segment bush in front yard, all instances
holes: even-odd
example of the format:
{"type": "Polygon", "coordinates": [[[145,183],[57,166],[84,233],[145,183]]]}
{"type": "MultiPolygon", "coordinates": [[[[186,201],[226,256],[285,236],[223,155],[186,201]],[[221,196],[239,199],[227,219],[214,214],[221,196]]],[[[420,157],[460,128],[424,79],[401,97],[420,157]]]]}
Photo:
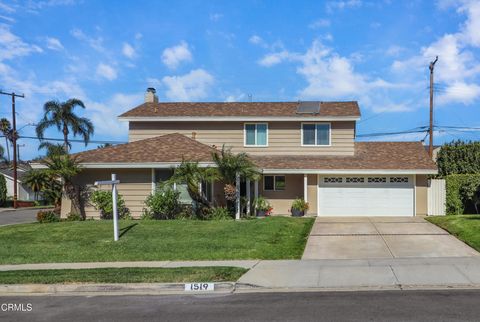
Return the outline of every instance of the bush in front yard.
{"type": "Polygon", "coordinates": [[[153,193],[145,199],[145,204],[147,208],[144,212],[143,218],[148,219],[175,219],[182,209],[182,205],[181,205],[179,200],[180,192],[175,190],[170,187],[163,187],[158,189],[153,193]]]}
{"type": "Polygon", "coordinates": [[[47,223],[56,222],[60,221],[60,218],[58,214],[53,211],[49,210],[47,211],[40,211],[38,212],[36,217],[38,222],[43,223],[47,223]]]}
{"type": "MultiPolygon", "coordinates": [[[[91,196],[91,201],[94,205],[95,209],[100,211],[101,219],[113,219],[113,206],[112,193],[109,191],[102,190],[98,190],[93,192],[91,196]]],[[[118,215],[120,219],[127,219],[131,218],[129,209],[125,206],[125,202],[119,193],[117,196],[117,205],[118,215]]]]}
{"type": "Polygon", "coordinates": [[[216,207],[211,209],[206,219],[209,220],[232,220],[233,218],[232,216],[226,207],[216,207]]]}
{"type": "Polygon", "coordinates": [[[474,203],[478,200],[480,191],[480,174],[453,174],[445,177],[446,183],[446,209],[448,214],[458,214],[471,213],[475,212],[474,203]]]}
{"type": "Polygon", "coordinates": [[[6,205],[7,197],[7,193],[6,180],[3,174],[0,174],[0,206],[3,207],[6,205]]]}

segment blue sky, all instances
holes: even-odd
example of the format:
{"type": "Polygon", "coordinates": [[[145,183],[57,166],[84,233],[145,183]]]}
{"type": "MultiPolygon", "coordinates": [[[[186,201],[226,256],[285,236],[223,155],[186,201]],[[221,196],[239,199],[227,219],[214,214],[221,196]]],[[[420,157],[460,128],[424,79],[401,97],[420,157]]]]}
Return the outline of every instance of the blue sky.
{"type": "MultiPolygon", "coordinates": [[[[82,99],[88,105],[83,115],[92,119],[96,128],[94,140],[127,141],[127,124],[116,121],[116,116],[142,102],[145,89],[150,86],[156,87],[161,101],[248,101],[251,94],[254,101],[339,100],[358,100],[362,110],[362,120],[358,125],[358,134],[407,130],[428,125],[428,64],[437,54],[439,58],[436,68],[436,125],[480,127],[480,1],[368,1],[362,0],[316,1],[110,1],[40,0],[36,1],[0,1],[0,89],[25,93],[26,98],[18,100],[18,124],[22,135],[34,135],[34,127],[27,125],[40,120],[43,102],[53,99],[63,100],[73,97],[82,99]]],[[[480,140],[480,132],[448,129],[436,132],[435,144],[459,138],[480,140]]],[[[22,139],[21,157],[26,158],[37,156],[37,140],[22,139]]],[[[395,136],[368,138],[378,140],[421,140],[425,134],[404,134],[395,136]]],[[[9,97],[0,97],[0,117],[10,117],[9,97]]],[[[53,130],[46,133],[50,137],[61,137],[53,130]]],[[[85,149],[82,144],[74,144],[74,151],[85,149]]],[[[87,148],[95,148],[98,144],[91,144],[87,148]]]]}

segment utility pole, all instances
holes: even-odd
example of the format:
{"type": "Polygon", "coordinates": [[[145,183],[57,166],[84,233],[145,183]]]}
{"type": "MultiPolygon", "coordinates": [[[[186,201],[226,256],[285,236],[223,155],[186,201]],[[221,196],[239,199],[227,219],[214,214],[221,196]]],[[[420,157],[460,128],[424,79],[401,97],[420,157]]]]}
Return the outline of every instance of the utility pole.
{"type": "Polygon", "coordinates": [[[17,174],[17,142],[16,122],[15,101],[16,97],[24,98],[26,96],[18,94],[15,94],[15,92],[9,93],[1,91],[0,90],[0,94],[5,95],[11,96],[12,100],[12,128],[13,134],[12,132],[13,158],[13,208],[17,208],[17,188],[18,183],[17,174]]]}
{"type": "Polygon", "coordinates": [[[434,77],[434,69],[435,65],[438,60],[438,56],[436,56],[435,60],[431,62],[429,66],[430,74],[430,116],[429,137],[429,155],[431,159],[433,156],[433,97],[434,91],[433,93],[434,77]]]}

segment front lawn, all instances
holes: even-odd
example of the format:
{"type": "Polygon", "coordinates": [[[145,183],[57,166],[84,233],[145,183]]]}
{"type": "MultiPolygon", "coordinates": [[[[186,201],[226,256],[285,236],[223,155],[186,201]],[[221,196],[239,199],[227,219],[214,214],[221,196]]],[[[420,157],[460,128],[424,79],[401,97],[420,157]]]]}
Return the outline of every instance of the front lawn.
{"type": "Polygon", "coordinates": [[[446,230],[478,251],[480,251],[480,215],[448,215],[446,216],[442,216],[426,217],[426,221],[427,220],[446,230]]]}
{"type": "Polygon", "coordinates": [[[297,259],[301,258],[314,218],[304,218],[272,217],[263,219],[235,221],[198,221],[194,220],[144,221],[120,221],[121,237],[117,243],[113,241],[113,225],[111,221],[64,222],[43,224],[37,223],[0,227],[0,264],[64,262],[130,261],[191,260],[272,259],[297,259]]]}
{"type": "Polygon", "coordinates": [[[233,267],[181,267],[179,268],[110,268],[88,269],[35,270],[7,271],[0,271],[0,284],[58,284],[81,283],[177,283],[200,282],[222,282],[227,281],[236,282],[248,269],[233,267]]]}

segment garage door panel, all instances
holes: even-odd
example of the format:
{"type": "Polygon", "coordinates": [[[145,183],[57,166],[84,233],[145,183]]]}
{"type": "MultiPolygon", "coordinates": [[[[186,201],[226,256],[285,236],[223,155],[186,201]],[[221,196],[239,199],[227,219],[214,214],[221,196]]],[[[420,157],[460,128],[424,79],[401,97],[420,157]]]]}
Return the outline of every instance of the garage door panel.
{"type": "Polygon", "coordinates": [[[363,177],[365,182],[347,183],[345,177],[335,176],[339,181],[341,177],[342,182],[325,182],[324,177],[320,177],[319,184],[319,194],[318,199],[319,215],[330,216],[412,216],[414,213],[414,185],[412,176],[408,177],[408,182],[391,182],[390,177],[385,177],[387,182],[368,182],[368,177],[363,177]]]}

